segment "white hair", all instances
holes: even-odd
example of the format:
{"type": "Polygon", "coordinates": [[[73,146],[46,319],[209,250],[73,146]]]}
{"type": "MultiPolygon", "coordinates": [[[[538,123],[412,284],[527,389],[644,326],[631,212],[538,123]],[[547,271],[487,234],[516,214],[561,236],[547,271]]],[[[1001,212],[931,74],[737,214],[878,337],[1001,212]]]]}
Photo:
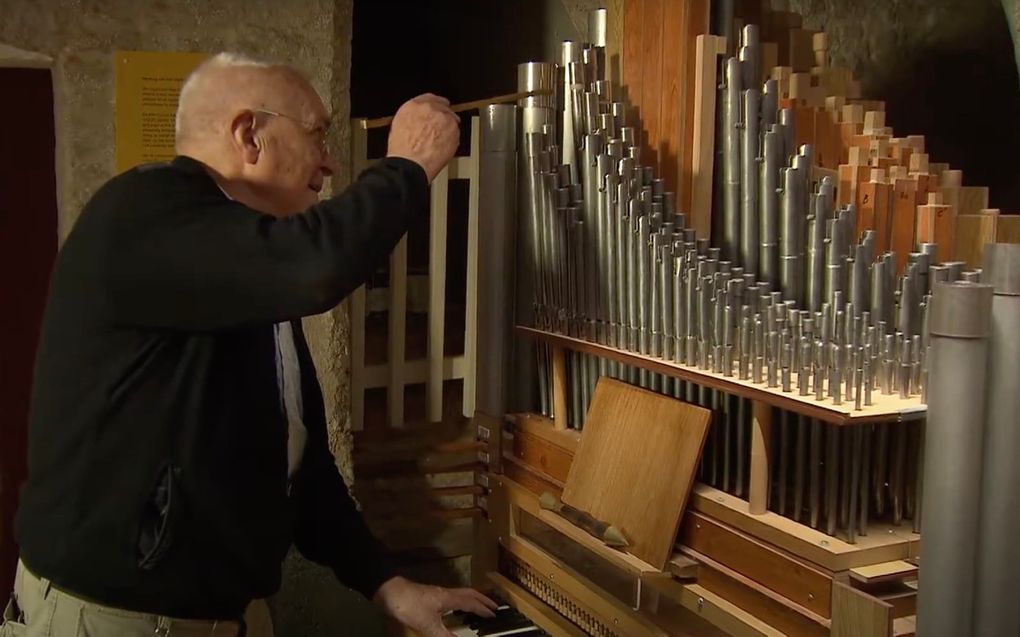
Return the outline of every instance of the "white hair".
{"type": "Polygon", "coordinates": [[[175,121],[175,136],[180,139],[182,132],[182,113],[187,111],[186,106],[210,70],[229,68],[260,68],[264,69],[280,67],[282,65],[250,57],[243,54],[232,52],[221,52],[201,63],[188,77],[182,86],[178,99],[178,103],[175,121]]]}

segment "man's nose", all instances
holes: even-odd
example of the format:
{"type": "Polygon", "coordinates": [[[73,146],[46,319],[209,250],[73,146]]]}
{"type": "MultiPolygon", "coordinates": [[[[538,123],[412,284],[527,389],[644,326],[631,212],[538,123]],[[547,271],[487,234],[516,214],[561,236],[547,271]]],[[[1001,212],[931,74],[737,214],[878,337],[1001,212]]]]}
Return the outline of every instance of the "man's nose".
{"type": "Polygon", "coordinates": [[[321,169],[326,177],[331,177],[339,171],[339,165],[330,153],[325,153],[322,160],[321,169]]]}

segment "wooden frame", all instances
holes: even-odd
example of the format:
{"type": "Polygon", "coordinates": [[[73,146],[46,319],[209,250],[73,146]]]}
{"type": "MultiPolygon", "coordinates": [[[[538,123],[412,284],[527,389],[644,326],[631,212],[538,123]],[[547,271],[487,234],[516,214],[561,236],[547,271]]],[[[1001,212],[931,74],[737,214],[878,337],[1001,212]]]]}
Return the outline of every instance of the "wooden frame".
{"type": "MultiPolygon", "coordinates": [[[[464,379],[462,414],[467,417],[474,415],[477,344],[477,320],[478,223],[480,138],[479,117],[472,117],[471,148],[469,155],[455,157],[432,183],[430,198],[431,208],[429,242],[428,350],[425,359],[406,360],[407,266],[407,236],[401,238],[390,257],[388,296],[388,359],[386,363],[368,366],[365,361],[367,294],[365,285],[352,292],[350,306],[351,332],[351,410],[352,430],[363,430],[365,419],[365,391],[374,388],[387,387],[387,421],[391,427],[403,427],[407,419],[404,410],[404,392],[407,385],[425,383],[427,394],[425,418],[432,423],[443,420],[443,384],[445,380],[464,379]],[[464,355],[446,356],[444,352],[445,326],[447,216],[449,180],[469,180],[467,270],[466,277],[464,355]]],[[[356,176],[370,164],[367,151],[368,120],[355,119],[352,126],[352,170],[356,176]]]]}

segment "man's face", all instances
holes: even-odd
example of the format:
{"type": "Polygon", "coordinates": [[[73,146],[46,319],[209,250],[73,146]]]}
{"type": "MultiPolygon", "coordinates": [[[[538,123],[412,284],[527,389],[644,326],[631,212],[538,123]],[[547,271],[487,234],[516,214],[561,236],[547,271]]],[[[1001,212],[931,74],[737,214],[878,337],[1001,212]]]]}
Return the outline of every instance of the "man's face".
{"type": "Polygon", "coordinates": [[[329,117],[320,99],[310,87],[296,87],[291,95],[281,96],[279,110],[273,108],[255,109],[255,137],[259,148],[257,160],[246,167],[248,181],[261,201],[263,211],[276,216],[286,216],[302,212],[317,202],[325,180],[337,170],[327,151],[325,139],[329,123],[329,117]]]}

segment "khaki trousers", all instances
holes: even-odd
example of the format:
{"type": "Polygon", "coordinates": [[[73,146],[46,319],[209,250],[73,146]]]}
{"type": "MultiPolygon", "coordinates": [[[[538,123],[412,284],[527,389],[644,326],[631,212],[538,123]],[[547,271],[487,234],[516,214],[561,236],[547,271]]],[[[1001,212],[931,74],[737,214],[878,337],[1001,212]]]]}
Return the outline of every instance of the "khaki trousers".
{"type": "Polygon", "coordinates": [[[50,582],[33,574],[19,561],[16,573],[14,597],[5,610],[0,628],[0,637],[274,637],[267,604],[262,600],[257,600],[250,605],[245,614],[245,621],[222,621],[186,620],[117,609],[86,601],[52,586],[50,582]]]}

